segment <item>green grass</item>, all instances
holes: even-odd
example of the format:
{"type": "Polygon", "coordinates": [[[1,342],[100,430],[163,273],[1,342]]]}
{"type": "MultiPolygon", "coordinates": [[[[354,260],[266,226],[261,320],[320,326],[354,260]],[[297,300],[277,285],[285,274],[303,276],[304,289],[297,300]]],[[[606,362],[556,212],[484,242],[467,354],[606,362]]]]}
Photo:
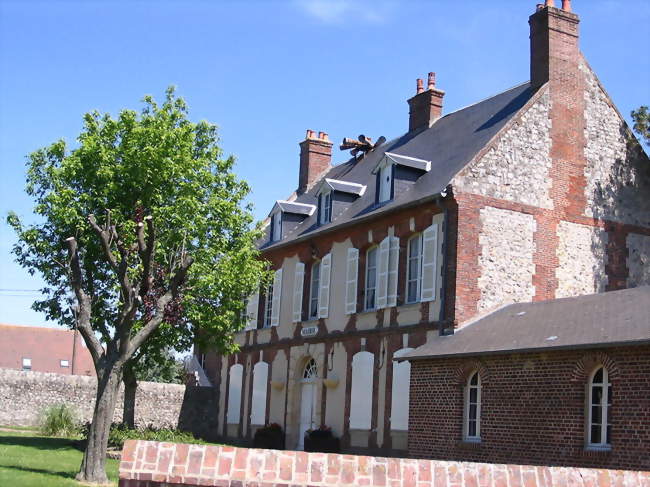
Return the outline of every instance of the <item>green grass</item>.
{"type": "MultiPolygon", "coordinates": [[[[81,486],[74,479],[80,465],[83,453],[73,447],[71,439],[37,436],[33,434],[14,432],[0,432],[0,486],[33,487],[49,486],[47,487],[81,486]]],[[[118,475],[118,460],[107,459],[106,466],[108,478],[116,484],[118,475]]]]}

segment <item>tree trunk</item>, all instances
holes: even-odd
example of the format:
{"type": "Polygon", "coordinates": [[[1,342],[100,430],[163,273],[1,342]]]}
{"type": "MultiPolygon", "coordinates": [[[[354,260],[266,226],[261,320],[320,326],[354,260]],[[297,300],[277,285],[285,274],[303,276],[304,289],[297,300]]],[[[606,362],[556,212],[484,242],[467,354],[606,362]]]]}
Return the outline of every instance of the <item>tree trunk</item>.
{"type": "Polygon", "coordinates": [[[123,416],[122,421],[123,423],[131,428],[135,428],[135,416],[136,394],[138,385],[135,372],[130,362],[125,365],[123,372],[124,394],[123,416]]]}
{"type": "Polygon", "coordinates": [[[115,408],[121,378],[122,366],[107,366],[98,372],[98,385],[93,418],[88,434],[87,443],[80,470],[76,477],[77,481],[93,483],[107,483],[108,481],[105,471],[105,464],[110,428],[115,408]]]}

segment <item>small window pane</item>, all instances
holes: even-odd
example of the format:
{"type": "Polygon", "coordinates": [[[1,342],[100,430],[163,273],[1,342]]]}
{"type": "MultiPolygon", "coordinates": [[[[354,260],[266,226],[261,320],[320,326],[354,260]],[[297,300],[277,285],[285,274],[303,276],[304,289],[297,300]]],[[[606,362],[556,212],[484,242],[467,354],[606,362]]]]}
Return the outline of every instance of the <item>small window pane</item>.
{"type": "Polygon", "coordinates": [[[593,386],[592,389],[592,405],[600,405],[602,400],[602,388],[598,386],[593,386]]]}
{"type": "Polygon", "coordinates": [[[593,407],[592,405],[592,423],[597,424],[601,424],[602,422],[602,408],[599,406],[594,405],[593,407]]]}
{"type": "Polygon", "coordinates": [[[478,373],[474,373],[471,379],[470,384],[473,385],[478,385],[478,373]]]}
{"type": "Polygon", "coordinates": [[[608,424],[606,430],[606,443],[609,444],[611,443],[611,425],[608,424]]]}
{"type": "Polygon", "coordinates": [[[601,367],[594,376],[593,381],[595,383],[602,383],[603,381],[603,370],[601,367]]]}
{"type": "Polygon", "coordinates": [[[611,406],[612,402],[612,390],[611,386],[608,386],[607,389],[607,395],[608,397],[607,402],[608,406],[611,406]]]}
{"type": "Polygon", "coordinates": [[[470,421],[468,427],[468,436],[472,437],[476,437],[476,430],[477,430],[475,421],[470,421]]]}
{"type": "Polygon", "coordinates": [[[476,403],[477,401],[477,388],[473,387],[470,390],[470,403],[476,403]]]}
{"type": "Polygon", "coordinates": [[[591,442],[596,444],[601,442],[601,427],[600,425],[592,424],[591,429],[591,442]]]}
{"type": "Polygon", "coordinates": [[[69,364],[68,360],[60,360],[60,366],[63,367],[68,367],[69,365],[69,364]]]}
{"type": "Polygon", "coordinates": [[[470,404],[469,413],[470,422],[472,420],[478,419],[477,418],[477,405],[475,404],[470,404]]]}

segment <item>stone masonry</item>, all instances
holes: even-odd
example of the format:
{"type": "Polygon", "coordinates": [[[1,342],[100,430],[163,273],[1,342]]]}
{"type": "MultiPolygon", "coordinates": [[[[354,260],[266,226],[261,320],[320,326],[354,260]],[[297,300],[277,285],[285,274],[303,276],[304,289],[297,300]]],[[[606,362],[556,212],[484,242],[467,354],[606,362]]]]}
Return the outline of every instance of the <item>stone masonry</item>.
{"type": "Polygon", "coordinates": [[[226,446],[175,444],[128,440],[125,444],[120,465],[120,487],[170,487],[193,486],[248,487],[294,487],[305,486],[322,487],[355,486],[422,487],[518,486],[535,487],[578,487],[614,485],[624,487],[650,487],[650,473],[561,467],[541,467],[373,457],[362,456],[237,448],[226,446]]]}

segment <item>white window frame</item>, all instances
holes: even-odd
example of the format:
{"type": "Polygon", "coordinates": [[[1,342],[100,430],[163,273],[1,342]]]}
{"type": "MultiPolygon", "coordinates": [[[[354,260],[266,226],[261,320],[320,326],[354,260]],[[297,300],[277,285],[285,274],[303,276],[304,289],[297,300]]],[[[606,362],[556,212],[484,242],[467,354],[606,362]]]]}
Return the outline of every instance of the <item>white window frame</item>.
{"type": "Polygon", "coordinates": [[[32,369],[32,363],[31,358],[22,358],[22,370],[25,371],[31,371],[32,369]]]}
{"type": "Polygon", "coordinates": [[[423,234],[419,233],[410,237],[407,243],[407,261],[406,263],[407,269],[406,290],[405,289],[406,304],[421,302],[422,274],[423,252],[423,234]],[[414,278],[411,274],[411,259],[417,259],[417,266],[416,266],[418,275],[414,278]],[[412,252],[411,245],[416,239],[418,242],[419,253],[416,257],[412,256],[412,252]],[[413,299],[410,295],[410,285],[412,282],[416,282],[416,294],[413,299]]]}
{"type": "Polygon", "coordinates": [[[263,327],[266,328],[273,326],[272,325],[273,301],[274,287],[273,283],[270,283],[267,288],[265,295],[264,310],[264,314],[263,327]]]}
{"type": "Polygon", "coordinates": [[[366,266],[365,279],[364,306],[364,310],[369,311],[375,310],[377,307],[377,292],[378,270],[379,246],[373,246],[366,251],[366,258],[365,262],[366,266]],[[371,288],[369,276],[371,268],[369,264],[370,262],[369,255],[374,252],[375,257],[374,270],[374,281],[371,288]],[[368,297],[371,290],[373,293],[372,306],[368,306],[369,301],[368,297]]]}
{"type": "Polygon", "coordinates": [[[379,180],[379,187],[377,188],[378,194],[378,202],[383,203],[391,200],[393,191],[394,180],[393,163],[387,160],[378,168],[379,180]],[[388,181],[386,178],[388,174],[388,181]]]}
{"type": "Polygon", "coordinates": [[[324,190],[320,195],[320,219],[319,223],[322,225],[331,222],[332,218],[332,190],[326,191],[324,190]]]}
{"type": "Polygon", "coordinates": [[[321,260],[318,261],[314,261],[311,267],[310,280],[310,295],[308,311],[308,319],[317,319],[319,315],[319,304],[320,284],[321,264],[321,260]],[[315,274],[314,269],[318,269],[318,277],[315,283],[315,274]]]}
{"type": "Polygon", "coordinates": [[[69,361],[65,359],[60,359],[60,367],[68,368],[69,366],[69,361]]]}
{"type": "Polygon", "coordinates": [[[479,372],[475,370],[471,373],[469,375],[464,388],[464,408],[463,431],[463,440],[467,442],[480,442],[481,440],[480,432],[481,422],[481,378],[479,372]],[[470,418],[470,405],[476,405],[476,418],[470,418]],[[476,425],[476,430],[474,435],[470,435],[470,421],[475,421],[476,425]],[[471,392],[475,388],[477,392],[476,397],[476,402],[470,402],[471,396],[471,392]],[[475,376],[477,379],[477,384],[473,385],[470,383],[475,376]]]}
{"type": "Polygon", "coordinates": [[[608,431],[611,427],[611,422],[609,418],[609,414],[611,407],[609,400],[611,393],[611,383],[607,369],[603,366],[599,366],[590,374],[588,383],[587,422],[587,448],[592,449],[611,449],[611,437],[608,441],[608,431]],[[600,437],[597,442],[592,436],[592,428],[595,424],[593,422],[593,406],[601,408],[601,423],[597,424],[600,426],[600,437]],[[593,392],[595,386],[601,389],[601,396],[599,404],[593,404],[593,392]],[[601,369],[603,372],[602,382],[596,383],[594,379],[596,375],[601,369]]]}
{"type": "Polygon", "coordinates": [[[272,215],[271,220],[271,242],[275,242],[281,240],[282,234],[282,220],[281,215],[283,214],[279,211],[272,215]]]}

